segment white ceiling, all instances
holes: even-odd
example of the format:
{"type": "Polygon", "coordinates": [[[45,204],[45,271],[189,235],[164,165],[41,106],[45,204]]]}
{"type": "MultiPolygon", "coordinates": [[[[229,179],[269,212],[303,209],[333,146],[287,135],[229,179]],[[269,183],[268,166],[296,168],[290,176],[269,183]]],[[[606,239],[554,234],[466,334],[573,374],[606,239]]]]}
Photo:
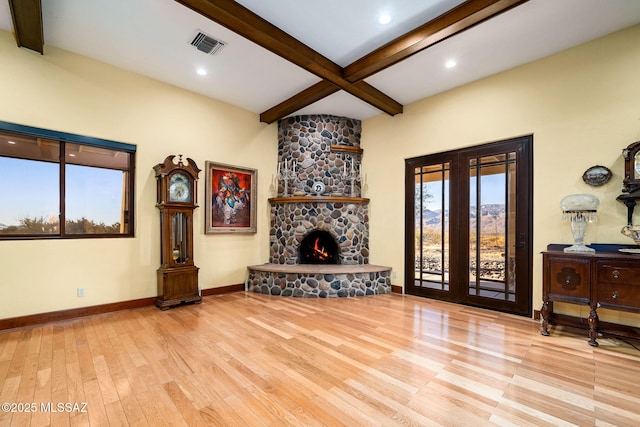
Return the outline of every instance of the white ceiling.
{"type": "MultiPolygon", "coordinates": [[[[48,45],[77,53],[223,101],[256,113],[263,112],[319,81],[318,77],[261,48],[172,0],[42,0],[46,57],[48,45]],[[206,55],[189,44],[199,30],[228,44],[215,55],[206,55]],[[208,69],[206,77],[195,73],[199,66],[208,69]]],[[[495,73],[526,63],[633,25],[640,22],[640,0],[532,0],[435,46],[366,79],[368,83],[404,105],[495,73]],[[443,63],[454,58],[459,65],[448,70],[443,63]]],[[[378,47],[415,28],[463,1],[453,0],[237,0],[243,5],[339,65],[344,67],[378,47]],[[376,18],[381,11],[389,12],[393,18],[385,27],[376,18]]],[[[295,114],[331,114],[363,119],[382,113],[377,109],[345,92],[340,91],[301,110],[295,114]]],[[[13,31],[7,0],[0,0],[0,29],[13,31]]]]}

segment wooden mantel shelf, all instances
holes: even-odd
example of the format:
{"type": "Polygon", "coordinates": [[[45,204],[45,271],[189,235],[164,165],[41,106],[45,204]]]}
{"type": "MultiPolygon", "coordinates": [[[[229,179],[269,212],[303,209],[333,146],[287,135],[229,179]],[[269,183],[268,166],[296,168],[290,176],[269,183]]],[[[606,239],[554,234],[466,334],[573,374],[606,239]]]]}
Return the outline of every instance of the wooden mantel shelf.
{"type": "Polygon", "coordinates": [[[341,196],[290,196],[288,197],[281,197],[269,198],[268,200],[271,204],[278,203],[347,203],[368,204],[370,199],[366,198],[341,196]]]}
{"type": "Polygon", "coordinates": [[[355,146],[348,146],[344,145],[332,144],[330,147],[330,151],[333,152],[342,152],[354,154],[363,154],[363,149],[360,148],[355,146]]]}

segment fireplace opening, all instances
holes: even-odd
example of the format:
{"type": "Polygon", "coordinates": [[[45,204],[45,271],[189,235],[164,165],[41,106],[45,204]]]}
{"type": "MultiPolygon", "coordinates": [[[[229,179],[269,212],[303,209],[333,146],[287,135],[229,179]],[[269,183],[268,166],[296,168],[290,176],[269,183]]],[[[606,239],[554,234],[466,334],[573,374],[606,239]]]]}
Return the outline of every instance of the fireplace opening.
{"type": "Polygon", "coordinates": [[[330,233],[322,230],[314,230],[305,237],[301,243],[299,250],[299,264],[338,264],[339,256],[338,249],[338,245],[330,233]]]}

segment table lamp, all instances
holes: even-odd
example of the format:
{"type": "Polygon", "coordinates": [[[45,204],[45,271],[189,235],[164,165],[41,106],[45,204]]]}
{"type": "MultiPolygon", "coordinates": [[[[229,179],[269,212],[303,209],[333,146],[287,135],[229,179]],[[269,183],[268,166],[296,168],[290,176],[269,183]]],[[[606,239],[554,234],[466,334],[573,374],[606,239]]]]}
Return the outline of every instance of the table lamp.
{"type": "Polygon", "coordinates": [[[587,247],[584,243],[584,238],[588,223],[597,221],[597,209],[599,204],[599,200],[596,196],[588,194],[573,194],[562,198],[560,205],[563,212],[563,220],[570,222],[574,241],[573,245],[564,249],[564,252],[580,252],[595,253],[594,249],[587,247]]]}

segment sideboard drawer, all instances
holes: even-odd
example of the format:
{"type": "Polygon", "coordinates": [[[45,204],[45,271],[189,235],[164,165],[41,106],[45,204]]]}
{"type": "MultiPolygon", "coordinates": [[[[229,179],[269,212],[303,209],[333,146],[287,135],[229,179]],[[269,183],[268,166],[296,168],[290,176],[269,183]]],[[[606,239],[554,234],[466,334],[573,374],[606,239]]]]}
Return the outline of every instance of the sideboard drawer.
{"type": "Polygon", "coordinates": [[[614,262],[602,260],[597,261],[597,283],[622,284],[640,284],[640,263],[632,262],[614,262]]]}
{"type": "Polygon", "coordinates": [[[596,290],[596,301],[604,306],[613,306],[623,308],[640,308],[640,283],[636,284],[620,284],[598,283],[596,290]]]}

